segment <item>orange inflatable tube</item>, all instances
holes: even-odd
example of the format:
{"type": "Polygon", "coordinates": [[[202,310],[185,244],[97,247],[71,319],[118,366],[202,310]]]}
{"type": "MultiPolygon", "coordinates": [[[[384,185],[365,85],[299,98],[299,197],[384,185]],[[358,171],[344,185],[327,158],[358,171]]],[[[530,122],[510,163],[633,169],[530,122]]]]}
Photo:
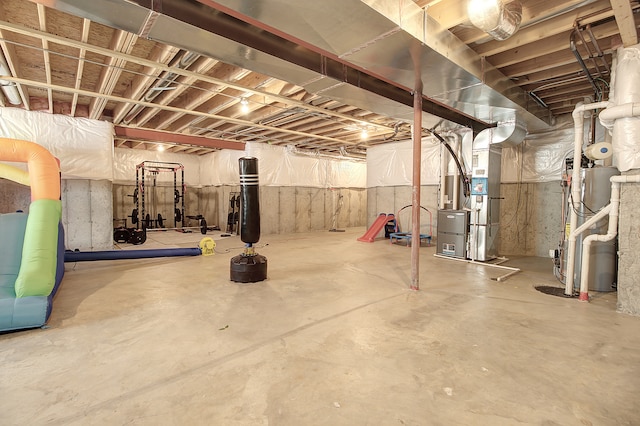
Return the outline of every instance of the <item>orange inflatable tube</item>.
{"type": "Polygon", "coordinates": [[[29,171],[32,200],[46,199],[55,200],[60,200],[60,171],[58,163],[48,150],[41,146],[35,143],[22,140],[4,138],[0,138],[0,160],[15,162],[26,162],[28,166],[29,171]]]}

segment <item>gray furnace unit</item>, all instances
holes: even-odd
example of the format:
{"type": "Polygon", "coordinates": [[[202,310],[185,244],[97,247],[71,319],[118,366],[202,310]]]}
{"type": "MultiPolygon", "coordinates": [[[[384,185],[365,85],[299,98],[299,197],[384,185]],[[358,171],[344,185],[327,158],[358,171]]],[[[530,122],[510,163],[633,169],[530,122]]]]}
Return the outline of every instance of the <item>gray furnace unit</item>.
{"type": "Polygon", "coordinates": [[[467,244],[467,238],[469,231],[469,211],[461,210],[438,210],[437,233],[437,254],[454,257],[462,258],[466,258],[467,244]]]}

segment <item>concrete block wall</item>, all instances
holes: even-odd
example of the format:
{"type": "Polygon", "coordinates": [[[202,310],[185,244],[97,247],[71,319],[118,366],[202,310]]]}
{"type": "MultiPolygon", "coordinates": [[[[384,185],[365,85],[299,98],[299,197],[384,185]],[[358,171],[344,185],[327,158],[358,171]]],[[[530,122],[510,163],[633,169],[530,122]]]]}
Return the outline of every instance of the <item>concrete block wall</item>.
{"type": "Polygon", "coordinates": [[[105,180],[63,179],[61,187],[62,209],[62,221],[65,228],[65,245],[67,249],[84,251],[113,249],[112,182],[105,180]]]}
{"type": "MultiPolygon", "coordinates": [[[[364,226],[366,219],[366,189],[343,188],[331,189],[304,187],[279,187],[261,186],[260,191],[261,233],[270,234],[304,232],[330,229],[334,226],[338,228],[364,226]],[[341,196],[341,205],[334,225],[334,216],[341,196]]],[[[208,186],[201,188],[188,188],[185,192],[185,209],[187,215],[203,214],[209,226],[218,225],[222,231],[226,230],[230,204],[230,193],[239,191],[239,186],[208,186]]],[[[113,192],[114,219],[129,216],[134,207],[132,197],[126,196],[133,193],[135,185],[125,185],[115,184],[113,192]]],[[[164,211],[169,213],[173,211],[173,188],[156,187],[158,211],[165,217],[164,211]]],[[[127,222],[131,227],[131,219],[127,218],[127,222]]],[[[172,225],[172,216],[168,216],[169,221],[172,225]]],[[[190,224],[197,226],[196,222],[190,224]]]]}
{"type": "MultiPolygon", "coordinates": [[[[302,187],[281,187],[261,186],[260,191],[261,234],[277,234],[303,232],[319,230],[328,230],[333,227],[340,228],[364,226],[366,218],[366,191],[362,189],[343,188],[333,189],[302,187]],[[341,204],[335,224],[333,219],[341,196],[341,204]]],[[[204,207],[203,211],[208,223],[218,224],[222,230],[226,230],[230,204],[230,193],[239,191],[239,186],[214,186],[202,188],[200,204],[204,207]]]]}
{"type": "MultiPolygon", "coordinates": [[[[62,222],[65,229],[65,245],[67,249],[92,250],[104,250],[113,248],[112,211],[112,186],[109,180],[63,179],[61,183],[62,217],[62,222]]],[[[29,188],[9,181],[0,179],[0,212],[13,212],[19,210],[28,212],[31,197],[29,188]]]]}
{"type": "Polygon", "coordinates": [[[638,254],[640,250],[640,184],[632,183],[622,184],[619,218],[618,277],[617,288],[618,296],[617,307],[620,312],[633,315],[640,316],[640,258],[638,254]]]}
{"type": "MultiPolygon", "coordinates": [[[[498,251],[500,255],[523,255],[547,257],[550,249],[556,249],[561,233],[561,191],[560,182],[551,182],[501,185],[500,232],[498,243],[498,251]]],[[[380,213],[397,213],[399,209],[411,203],[412,190],[410,186],[396,186],[369,188],[367,194],[367,227],[371,225],[380,213]]],[[[432,211],[433,233],[434,241],[437,235],[438,185],[428,185],[421,188],[421,205],[432,211]]],[[[405,209],[398,218],[402,232],[410,232],[410,209],[405,209]]],[[[427,233],[428,218],[423,211],[421,215],[421,233],[427,233]]],[[[384,231],[380,231],[378,237],[382,237],[384,231]]]]}

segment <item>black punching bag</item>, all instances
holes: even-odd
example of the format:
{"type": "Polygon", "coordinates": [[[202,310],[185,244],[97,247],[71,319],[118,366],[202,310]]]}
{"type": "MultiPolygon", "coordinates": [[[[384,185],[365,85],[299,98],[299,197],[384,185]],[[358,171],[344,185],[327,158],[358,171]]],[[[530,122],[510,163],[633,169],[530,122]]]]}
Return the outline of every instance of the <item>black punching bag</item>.
{"type": "Polygon", "coordinates": [[[251,157],[243,157],[239,159],[241,205],[240,210],[240,235],[243,242],[251,244],[258,242],[260,237],[260,220],[259,197],[258,174],[258,159],[251,157]]]}
{"type": "Polygon", "coordinates": [[[240,233],[241,239],[245,244],[245,249],[243,253],[232,258],[230,264],[230,281],[245,283],[264,281],[267,277],[267,258],[255,252],[253,244],[258,242],[260,237],[260,220],[258,174],[258,159],[251,157],[244,157],[239,159],[240,179],[240,198],[241,202],[240,213],[240,233]]]}

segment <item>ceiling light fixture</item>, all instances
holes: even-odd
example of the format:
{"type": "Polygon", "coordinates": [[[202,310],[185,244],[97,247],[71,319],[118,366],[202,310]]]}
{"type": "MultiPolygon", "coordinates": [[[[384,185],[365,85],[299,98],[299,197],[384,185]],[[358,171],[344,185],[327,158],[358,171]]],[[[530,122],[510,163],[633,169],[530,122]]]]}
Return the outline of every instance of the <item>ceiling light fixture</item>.
{"type": "Polygon", "coordinates": [[[159,144],[157,148],[157,150],[161,152],[165,151],[165,146],[160,144],[159,144]]]}
{"type": "Polygon", "coordinates": [[[366,128],[363,128],[360,135],[361,136],[361,140],[367,140],[368,138],[368,132],[366,128]]]}
{"type": "Polygon", "coordinates": [[[245,114],[246,114],[250,111],[247,99],[246,98],[242,98],[240,102],[241,106],[241,112],[245,114]]]}

